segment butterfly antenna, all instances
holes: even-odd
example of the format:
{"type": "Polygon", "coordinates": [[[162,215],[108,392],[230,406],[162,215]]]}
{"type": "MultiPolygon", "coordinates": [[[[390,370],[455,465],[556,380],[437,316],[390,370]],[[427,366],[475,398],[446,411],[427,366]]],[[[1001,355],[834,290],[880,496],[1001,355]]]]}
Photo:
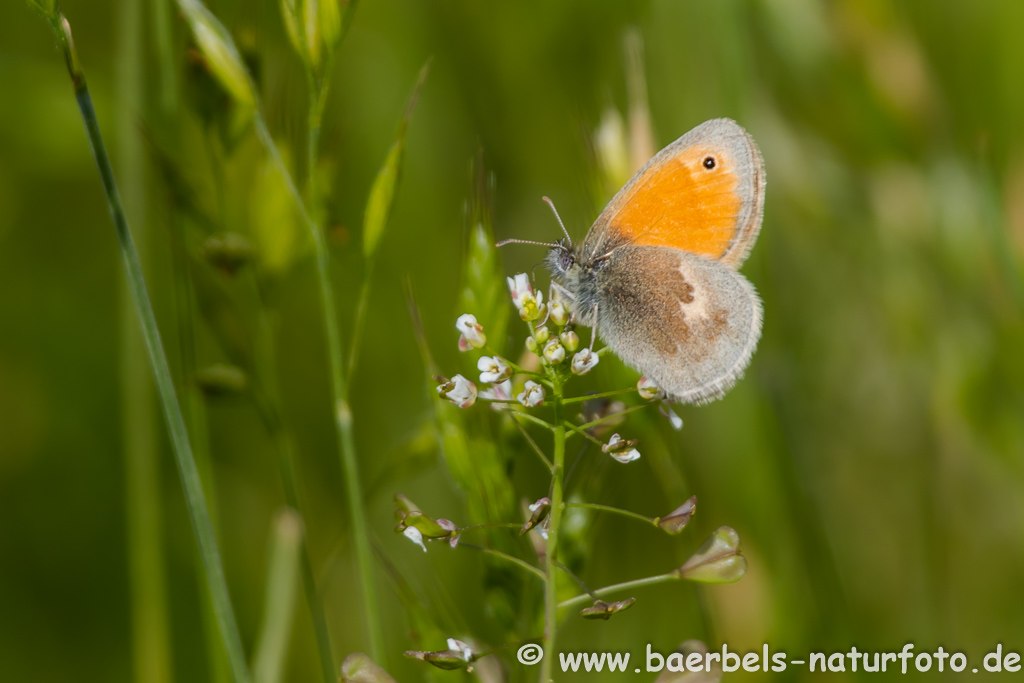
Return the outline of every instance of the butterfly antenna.
{"type": "Polygon", "coordinates": [[[503,240],[495,244],[495,247],[501,247],[510,244],[524,244],[542,246],[552,248],[558,248],[560,245],[556,243],[549,243],[518,239],[511,239],[503,240]]]}
{"type": "Polygon", "coordinates": [[[572,247],[572,240],[551,199],[543,195],[542,200],[548,204],[553,212],[560,226],[568,241],[569,246],[572,247]]]}

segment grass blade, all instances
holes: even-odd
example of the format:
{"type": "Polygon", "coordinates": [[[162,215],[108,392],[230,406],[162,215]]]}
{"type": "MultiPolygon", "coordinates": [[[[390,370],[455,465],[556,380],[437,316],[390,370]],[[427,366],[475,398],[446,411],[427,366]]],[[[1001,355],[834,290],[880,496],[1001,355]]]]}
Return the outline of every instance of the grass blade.
{"type": "Polygon", "coordinates": [[[273,523],[266,582],[263,621],[253,660],[254,683],[280,683],[285,663],[294,614],[296,588],[299,580],[299,555],[302,538],[302,524],[299,515],[289,508],[285,508],[276,517],[273,523]]]}
{"type": "Polygon", "coordinates": [[[130,290],[142,330],[160,398],[163,406],[194,533],[199,548],[222,636],[237,683],[249,683],[249,674],[204,494],[160,335],[135,246],[122,205],[107,152],[102,137],[90,94],[72,40],[70,26],[59,10],[47,15],[66,60],[77,101],[109,205],[126,271],[130,290]]]}

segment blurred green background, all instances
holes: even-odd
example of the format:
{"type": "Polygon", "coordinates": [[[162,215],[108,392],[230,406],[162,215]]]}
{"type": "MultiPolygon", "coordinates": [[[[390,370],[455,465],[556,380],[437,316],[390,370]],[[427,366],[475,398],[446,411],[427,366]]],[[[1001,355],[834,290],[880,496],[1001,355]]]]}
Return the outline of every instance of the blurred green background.
{"type": "MultiPolygon", "coordinates": [[[[433,546],[426,555],[392,531],[391,496],[402,491],[431,513],[464,522],[473,497],[455,482],[433,436],[434,409],[408,309],[406,286],[416,297],[433,357],[446,375],[466,370],[454,329],[476,171],[492,173],[494,236],[550,240],[559,232],[540,195],[552,196],[573,235],[581,236],[622,177],[608,153],[628,153],[629,128],[647,105],[655,150],[709,117],[734,117],[756,137],[766,160],[768,187],[763,231],[744,272],[765,299],[765,335],[745,379],[720,403],[680,409],[686,427],[677,434],[653,413],[627,423],[623,433],[640,438],[644,459],[622,468],[591,450],[569,484],[588,499],[658,516],[696,492],[701,502],[691,531],[676,539],[617,518],[593,517],[577,532],[579,572],[592,587],[663,572],[681,563],[710,531],[726,523],[738,530],[751,568],[738,584],[701,589],[675,584],[637,591],[638,605],[607,623],[566,619],[559,650],[671,650],[688,637],[744,651],[768,642],[774,651],[897,651],[905,644],[966,652],[975,666],[994,645],[1024,650],[1024,178],[1024,3],[939,0],[695,0],[523,2],[363,0],[339,55],[323,133],[324,206],[332,240],[337,293],[346,335],[363,275],[359,234],[366,199],[421,65],[434,58],[409,131],[403,175],[375,269],[362,358],[352,382],[356,433],[372,534],[380,557],[379,589],[392,673],[400,680],[456,679],[399,657],[406,648],[443,649],[443,642],[425,642],[401,594],[429,595],[428,610],[463,635],[498,646],[509,628],[486,595],[494,588],[478,553],[433,546]],[[643,36],[643,78],[630,80],[625,36],[643,36]]],[[[125,444],[151,421],[157,455],[156,523],[167,590],[149,598],[164,606],[173,680],[212,680],[194,543],[157,404],[131,397],[148,368],[124,359],[123,272],[111,222],[60,55],[47,25],[22,3],[7,2],[0,23],[0,675],[7,681],[127,681],[134,677],[128,500],[125,444]]],[[[284,501],[274,448],[250,394],[201,396],[190,368],[256,362],[261,324],[272,329],[283,413],[295,443],[309,542],[337,658],[366,646],[330,405],[327,363],[310,246],[249,127],[231,130],[220,91],[196,67],[183,21],[173,12],[173,108],[156,57],[154,1],[67,0],[61,4],[70,21],[133,224],[147,254],[147,275],[169,355],[184,395],[205,408],[203,435],[228,580],[246,647],[256,640],[263,605],[269,528],[284,501]],[[205,235],[224,230],[245,235],[256,251],[255,263],[230,276],[202,260],[205,235]],[[182,263],[194,286],[192,318],[182,316],[182,263]]],[[[306,88],[274,1],[210,0],[255,69],[271,129],[291,159],[302,159],[306,88]]],[[[544,495],[542,472],[513,435],[497,430],[514,500],[544,495]]],[[[309,616],[299,599],[286,679],[317,680],[318,668],[309,616]]],[[[627,386],[636,376],[605,362],[580,386],[591,391],[627,386]]],[[[507,274],[528,270],[543,257],[538,247],[511,247],[501,253],[507,274]]],[[[803,666],[781,674],[733,674],[811,681],[803,666]]],[[[512,324],[507,349],[521,348],[523,329],[512,324]]],[[[502,675],[516,681],[528,674],[512,665],[502,675]]],[[[880,674],[845,673],[829,679],[877,678],[880,674]]]]}

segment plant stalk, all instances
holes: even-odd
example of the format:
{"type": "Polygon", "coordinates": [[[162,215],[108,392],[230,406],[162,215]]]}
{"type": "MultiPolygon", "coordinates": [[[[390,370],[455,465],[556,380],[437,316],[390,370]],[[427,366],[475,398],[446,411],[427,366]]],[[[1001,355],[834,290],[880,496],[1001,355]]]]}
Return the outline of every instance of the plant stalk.
{"type": "MultiPolygon", "coordinates": [[[[140,683],[168,683],[172,679],[164,547],[162,490],[159,463],[159,438],[152,377],[149,372],[145,346],[127,284],[119,286],[119,317],[121,332],[120,359],[123,449],[125,472],[125,498],[134,680],[140,683]]],[[[136,121],[142,102],[142,14],[140,4],[132,0],[120,0],[118,80],[119,163],[128,181],[124,184],[126,209],[136,216],[145,216],[147,203],[143,157],[137,137],[136,121]]],[[[140,259],[145,259],[148,236],[140,231],[140,259]]]]}
{"type": "Polygon", "coordinates": [[[543,647],[545,655],[542,661],[540,679],[541,683],[549,683],[552,679],[552,664],[556,657],[555,651],[558,609],[556,575],[558,564],[556,559],[563,506],[563,488],[566,430],[563,421],[562,382],[556,378],[553,384],[553,405],[554,409],[553,432],[554,438],[550,520],[545,558],[545,626],[543,647]]]}
{"type": "Polygon", "coordinates": [[[121,202],[90,94],[73,44],[70,27],[62,13],[56,11],[48,18],[64,55],[77,101],[109,205],[126,271],[129,286],[138,316],[160,398],[163,406],[183,488],[191,522],[205,570],[206,578],[213,600],[221,635],[230,660],[236,683],[249,683],[250,677],[206,503],[205,497],[151,303],[138,256],[121,202]]]}
{"type": "Polygon", "coordinates": [[[322,223],[316,216],[316,180],[318,151],[322,118],[333,60],[329,59],[320,91],[313,90],[311,82],[307,148],[307,168],[308,200],[313,216],[304,211],[314,238],[317,268],[327,339],[335,419],[340,448],[340,457],[344,476],[359,577],[362,588],[364,619],[371,659],[383,665],[386,661],[377,599],[376,582],[354,438],[352,415],[349,400],[349,386],[343,357],[339,326],[330,275],[330,253],[322,223]]]}
{"type": "Polygon", "coordinates": [[[654,519],[628,510],[600,504],[588,503],[567,503],[565,507],[570,508],[586,508],[599,510],[613,513],[641,521],[656,528],[657,524],[654,519]]]}
{"type": "Polygon", "coordinates": [[[663,574],[625,582],[596,589],[590,593],[585,593],[557,604],[557,608],[567,608],[575,606],[584,605],[593,600],[593,596],[602,597],[616,592],[674,581],[681,580],[682,576],[677,570],[663,574]]]}

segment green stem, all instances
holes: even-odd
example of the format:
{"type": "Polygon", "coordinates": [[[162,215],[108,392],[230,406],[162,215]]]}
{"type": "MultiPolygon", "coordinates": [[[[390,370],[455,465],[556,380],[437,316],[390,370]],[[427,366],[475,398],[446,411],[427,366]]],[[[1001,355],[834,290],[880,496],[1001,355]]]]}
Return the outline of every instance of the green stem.
{"type": "Polygon", "coordinates": [[[543,571],[521,559],[497,550],[471,544],[460,544],[459,547],[464,547],[478,550],[484,553],[507,561],[511,563],[515,564],[539,577],[543,581],[547,581],[547,575],[543,571]]]}
{"type": "Polygon", "coordinates": [[[580,587],[583,591],[592,597],[595,601],[599,599],[597,595],[585,584],[582,579],[566,567],[561,562],[556,562],[557,567],[571,577],[580,587]]]}
{"type": "Polygon", "coordinates": [[[549,683],[552,679],[552,664],[555,659],[555,641],[557,626],[557,584],[556,580],[557,554],[560,526],[563,510],[563,489],[566,431],[563,421],[562,383],[555,376],[553,386],[554,425],[553,430],[554,440],[551,497],[552,505],[545,558],[546,585],[545,590],[545,613],[544,650],[547,654],[542,661],[540,679],[541,683],[549,683]]]}
{"type": "Polygon", "coordinates": [[[594,443],[599,447],[602,447],[606,444],[592,435],[568,421],[563,421],[564,425],[574,432],[583,436],[594,443]]]}
{"type": "Polygon", "coordinates": [[[595,509],[610,512],[642,521],[653,526],[657,526],[656,521],[652,518],[647,517],[631,511],[601,504],[585,503],[567,503],[566,508],[584,508],[595,509]]]}
{"type": "Polygon", "coordinates": [[[237,683],[248,683],[250,678],[235,618],[205,497],[156,321],[137,253],[121,203],[110,162],[104,145],[90,94],[72,42],[70,27],[63,15],[59,11],[49,18],[65,57],[79,107],[109,205],[126,271],[129,285],[141,326],[158,391],[164,410],[194,534],[200,551],[221,634],[237,683]]]}
{"type": "Polygon", "coordinates": [[[509,414],[512,418],[513,423],[515,424],[532,448],[534,452],[540,459],[550,472],[553,470],[553,465],[543,452],[543,451],[529,434],[525,427],[521,424],[517,418],[517,413],[510,411],[509,414]]]}
{"type": "Polygon", "coordinates": [[[520,417],[550,430],[554,430],[555,426],[549,423],[526,412],[520,411],[515,412],[516,417],[520,417]]]}
{"type": "MultiPolygon", "coordinates": [[[[162,479],[159,464],[159,439],[152,378],[149,372],[144,340],[141,335],[128,287],[123,284],[119,287],[121,340],[120,359],[123,445],[131,617],[133,671],[136,682],[168,683],[172,678],[164,546],[162,479]]],[[[138,2],[121,0],[118,63],[118,126],[120,167],[127,181],[124,186],[126,209],[136,216],[146,216],[145,168],[136,126],[142,99],[141,57],[142,13],[138,2]]],[[[140,232],[140,259],[144,259],[150,231],[140,232]]]]}
{"type": "Polygon", "coordinates": [[[370,285],[373,269],[373,256],[367,263],[360,289],[357,302],[353,326],[348,363],[348,369],[350,377],[354,374],[358,358],[369,299],[370,285]]]}
{"type": "Polygon", "coordinates": [[[589,593],[585,593],[557,604],[557,608],[567,608],[586,604],[593,600],[593,596],[602,597],[617,592],[674,581],[681,580],[681,576],[677,570],[664,574],[635,580],[612,585],[597,589],[589,593]]]}
{"type": "Polygon", "coordinates": [[[632,393],[637,391],[636,387],[630,387],[628,388],[592,394],[567,398],[563,400],[563,404],[569,404],[619,395],[628,393],[632,393]]]}
{"type": "Polygon", "coordinates": [[[587,430],[624,415],[649,407],[653,403],[644,403],[604,417],[582,425],[578,426],[578,430],[587,430]]]}
{"type": "MultiPolygon", "coordinates": [[[[259,331],[257,349],[257,371],[259,378],[259,388],[254,393],[255,401],[278,455],[278,461],[286,503],[302,520],[306,518],[300,505],[295,467],[294,444],[284,420],[277,378],[276,353],[274,342],[274,332],[268,313],[266,301],[255,274],[250,272],[252,286],[256,300],[259,331]]],[[[313,624],[322,671],[326,683],[330,683],[336,679],[335,667],[326,619],[316,584],[306,533],[299,535],[299,567],[307,606],[313,624]]]]}
{"type": "MultiPolygon", "coordinates": [[[[349,390],[344,368],[339,325],[330,274],[330,252],[324,232],[314,221],[307,210],[306,205],[267,127],[261,109],[257,107],[254,114],[254,124],[258,137],[281,174],[314,243],[315,257],[328,352],[335,425],[339,442],[339,452],[344,476],[359,576],[362,588],[364,616],[372,659],[378,662],[384,662],[383,638],[377,605],[376,582],[364,506],[354,439],[352,415],[348,399],[349,390]]],[[[319,137],[319,121],[313,121],[309,131],[309,147],[314,153],[319,137]]],[[[316,165],[315,156],[308,158],[311,169],[316,165]]]]}
{"type": "Polygon", "coordinates": [[[159,72],[161,107],[165,115],[172,114],[177,108],[177,93],[175,69],[175,59],[173,51],[172,13],[169,0],[153,0],[152,5],[156,49],[159,72]]]}
{"type": "MultiPolygon", "coordinates": [[[[328,350],[334,418],[339,444],[339,453],[344,476],[359,576],[362,588],[364,617],[368,635],[371,658],[378,662],[384,663],[383,639],[376,594],[376,584],[355,446],[351,408],[348,399],[349,390],[344,367],[339,326],[330,273],[330,255],[326,235],[313,219],[268,129],[261,109],[257,107],[254,116],[254,123],[257,134],[285,181],[314,243],[319,288],[328,350]]],[[[312,93],[307,153],[310,196],[315,196],[315,168],[323,98],[312,93]]]]}
{"type": "Polygon", "coordinates": [[[462,534],[469,531],[492,528],[521,528],[522,524],[518,523],[507,523],[498,522],[494,523],[489,523],[460,528],[457,530],[457,534],[462,534]]]}

